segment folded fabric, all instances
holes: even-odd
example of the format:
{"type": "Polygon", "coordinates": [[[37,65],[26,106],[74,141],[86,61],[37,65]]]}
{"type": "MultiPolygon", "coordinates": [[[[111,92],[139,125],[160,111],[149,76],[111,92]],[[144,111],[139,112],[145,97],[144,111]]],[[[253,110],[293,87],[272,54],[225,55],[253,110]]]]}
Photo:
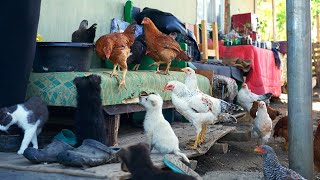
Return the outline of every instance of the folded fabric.
{"type": "MultiPolygon", "coordinates": [[[[130,24],[131,23],[125,22],[125,21],[114,18],[113,18],[111,22],[111,26],[110,33],[117,32],[123,32],[130,24]]],[[[141,25],[136,24],[135,37],[135,38],[142,34],[143,33],[143,29],[141,25]]]]}
{"type": "Polygon", "coordinates": [[[50,163],[57,162],[57,155],[62,152],[73,149],[73,147],[63,141],[57,140],[59,139],[54,139],[51,143],[42,149],[36,149],[32,147],[28,147],[24,152],[23,154],[25,158],[34,163],[50,163]]]}
{"type": "Polygon", "coordinates": [[[236,67],[243,70],[245,72],[249,72],[251,68],[251,65],[252,61],[250,60],[244,60],[237,58],[222,58],[222,63],[225,65],[235,66],[236,67]]]}
{"type": "Polygon", "coordinates": [[[85,139],[82,144],[82,145],[77,148],[70,150],[65,151],[59,154],[57,158],[59,163],[69,166],[84,166],[82,167],[89,166],[97,166],[105,164],[114,158],[115,158],[115,154],[120,151],[120,148],[112,147],[108,147],[105,145],[95,140],[91,139],[85,139]]]}

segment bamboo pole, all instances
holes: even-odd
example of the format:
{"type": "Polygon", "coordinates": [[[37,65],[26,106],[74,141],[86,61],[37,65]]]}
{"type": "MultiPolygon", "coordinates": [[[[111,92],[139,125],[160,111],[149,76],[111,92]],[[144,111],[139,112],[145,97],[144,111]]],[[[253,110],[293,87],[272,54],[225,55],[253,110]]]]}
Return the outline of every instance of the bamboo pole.
{"type": "Polygon", "coordinates": [[[275,6],[275,2],[276,1],[272,0],[272,28],[273,32],[272,30],[273,34],[273,41],[276,41],[276,15],[275,10],[276,12],[275,6]]]}
{"type": "Polygon", "coordinates": [[[316,40],[317,38],[317,42],[320,42],[320,19],[319,15],[316,15],[316,22],[317,36],[316,40]]]}
{"type": "Polygon", "coordinates": [[[224,21],[224,30],[226,35],[229,31],[230,26],[229,26],[230,24],[230,20],[231,22],[230,17],[231,19],[230,12],[230,3],[229,1],[231,0],[225,0],[225,4],[224,6],[225,10],[224,21]]]}

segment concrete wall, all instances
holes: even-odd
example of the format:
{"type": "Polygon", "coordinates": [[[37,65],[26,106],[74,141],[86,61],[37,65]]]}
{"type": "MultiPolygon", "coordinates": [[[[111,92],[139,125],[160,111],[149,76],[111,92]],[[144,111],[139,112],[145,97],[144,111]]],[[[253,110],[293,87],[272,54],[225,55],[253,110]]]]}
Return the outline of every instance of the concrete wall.
{"type": "Polygon", "coordinates": [[[254,13],[255,7],[255,0],[230,0],[230,12],[231,16],[234,14],[238,14],[251,12],[254,13]]]}
{"type": "MultiPolygon", "coordinates": [[[[123,7],[126,0],[42,0],[41,11],[38,32],[44,37],[44,41],[53,41],[57,42],[66,41],[71,41],[71,36],[72,32],[78,29],[79,24],[83,19],[87,19],[90,27],[95,21],[98,25],[96,35],[96,39],[102,35],[110,32],[111,19],[116,18],[123,19],[123,7]]],[[[134,5],[141,8],[146,7],[156,8],[160,10],[169,12],[173,14],[183,22],[194,23],[196,22],[196,0],[174,0],[176,1],[168,0],[132,0],[134,5]]]]}

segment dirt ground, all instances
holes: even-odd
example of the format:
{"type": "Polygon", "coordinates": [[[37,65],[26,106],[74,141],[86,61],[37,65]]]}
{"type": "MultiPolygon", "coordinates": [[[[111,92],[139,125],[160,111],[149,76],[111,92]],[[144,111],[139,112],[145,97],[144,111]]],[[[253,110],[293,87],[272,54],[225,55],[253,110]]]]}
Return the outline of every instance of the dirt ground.
{"type": "MultiPolygon", "coordinates": [[[[228,153],[224,154],[208,153],[204,155],[197,158],[198,164],[196,170],[199,174],[203,175],[208,172],[213,171],[234,171],[257,172],[262,172],[262,156],[253,152],[256,145],[256,140],[252,140],[247,142],[227,142],[229,146],[228,153]]],[[[283,146],[284,138],[270,138],[269,144],[275,150],[279,160],[282,164],[288,167],[288,153],[283,150],[283,146]]],[[[316,126],[317,120],[320,119],[320,100],[318,94],[320,94],[320,89],[316,89],[313,102],[313,109],[312,114],[314,122],[314,129],[316,126]]],[[[286,96],[281,96],[281,102],[271,102],[271,106],[279,110],[283,115],[287,115],[287,100],[286,96]]],[[[316,173],[314,179],[320,179],[320,173],[316,173]]]]}

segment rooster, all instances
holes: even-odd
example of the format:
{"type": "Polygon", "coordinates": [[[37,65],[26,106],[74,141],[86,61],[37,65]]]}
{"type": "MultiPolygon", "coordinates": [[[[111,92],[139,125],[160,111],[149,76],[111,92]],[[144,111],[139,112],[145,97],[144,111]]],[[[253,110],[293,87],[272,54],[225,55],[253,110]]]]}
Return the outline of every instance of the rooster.
{"type": "Polygon", "coordinates": [[[267,145],[263,145],[255,148],[255,152],[261,153],[263,158],[263,169],[264,179],[269,180],[306,180],[305,178],[300,175],[296,172],[281,165],[274,150],[269,146],[267,145]]]}
{"type": "MultiPolygon", "coordinates": [[[[274,119],[281,114],[280,111],[277,110],[269,106],[267,106],[267,111],[269,115],[272,120],[276,120],[274,119]]],[[[258,101],[254,101],[252,106],[250,110],[250,114],[253,119],[254,117],[255,119],[256,115],[258,108],[259,103],[258,101]]]]}
{"type": "Polygon", "coordinates": [[[319,172],[320,172],[320,119],[318,122],[318,126],[315,134],[314,141],[314,160],[315,170],[319,172]]]}
{"type": "Polygon", "coordinates": [[[253,135],[259,139],[258,144],[264,144],[268,141],[271,136],[272,128],[272,121],[267,112],[267,110],[265,102],[261,101],[259,103],[259,107],[257,112],[256,119],[255,117],[252,125],[253,135]]]}
{"type": "Polygon", "coordinates": [[[96,31],[96,27],[97,25],[95,22],[89,29],[88,26],[88,21],[86,20],[84,20],[80,23],[79,28],[79,29],[74,32],[73,31],[72,38],[72,42],[78,42],[89,43],[93,43],[94,41],[96,31]]]}
{"type": "Polygon", "coordinates": [[[171,37],[159,31],[152,21],[148,18],[144,17],[142,23],[144,26],[145,39],[147,46],[147,55],[157,61],[149,66],[157,66],[157,72],[159,72],[159,68],[160,64],[167,64],[166,70],[165,70],[164,74],[168,74],[169,68],[170,70],[171,63],[173,59],[190,61],[191,59],[180,47],[178,43],[171,37]]]}
{"type": "Polygon", "coordinates": [[[204,140],[205,133],[207,128],[208,124],[214,124],[222,119],[218,117],[221,115],[225,115],[234,110],[238,108],[238,106],[234,105],[218,99],[212,97],[202,93],[193,92],[188,89],[186,85],[178,81],[169,81],[163,90],[168,90],[172,91],[172,102],[178,112],[185,117],[188,121],[192,123],[196,129],[196,136],[195,141],[193,145],[186,148],[193,149],[197,149],[198,145],[200,145],[204,140]]]}
{"type": "Polygon", "coordinates": [[[279,120],[275,126],[274,128],[274,132],[273,136],[274,138],[277,137],[283,137],[285,139],[284,148],[287,152],[288,150],[288,116],[285,116],[280,119],[279,120]]]}
{"type": "Polygon", "coordinates": [[[96,51],[99,56],[103,59],[109,59],[114,65],[113,72],[112,70],[111,77],[117,75],[116,70],[117,66],[119,65],[123,70],[123,74],[122,79],[119,83],[119,90],[123,85],[125,89],[126,88],[125,79],[127,71],[127,58],[129,57],[130,53],[130,48],[132,45],[134,41],[135,24],[130,24],[123,33],[116,32],[102,36],[97,40],[96,45],[96,51]]]}
{"type": "MultiPolygon", "coordinates": [[[[214,98],[210,96],[201,92],[199,88],[198,89],[197,81],[197,77],[195,72],[192,68],[188,67],[180,69],[184,72],[185,72],[186,77],[185,80],[185,84],[188,89],[191,93],[195,93],[197,95],[206,96],[204,97],[210,98],[214,98]]],[[[232,107],[233,105],[235,111],[242,110],[242,107],[232,104],[232,107]]],[[[224,102],[226,101],[220,100],[218,100],[224,102]]],[[[230,113],[233,113],[233,111],[231,112],[230,110],[230,113]]],[[[228,104],[230,103],[225,102],[228,104]]]]}
{"type": "Polygon", "coordinates": [[[267,93],[262,95],[258,95],[254,93],[251,92],[248,88],[247,84],[245,83],[243,83],[242,86],[243,87],[239,90],[237,98],[237,102],[248,112],[249,112],[251,108],[254,101],[267,101],[271,98],[272,94],[273,93],[267,93]]]}

